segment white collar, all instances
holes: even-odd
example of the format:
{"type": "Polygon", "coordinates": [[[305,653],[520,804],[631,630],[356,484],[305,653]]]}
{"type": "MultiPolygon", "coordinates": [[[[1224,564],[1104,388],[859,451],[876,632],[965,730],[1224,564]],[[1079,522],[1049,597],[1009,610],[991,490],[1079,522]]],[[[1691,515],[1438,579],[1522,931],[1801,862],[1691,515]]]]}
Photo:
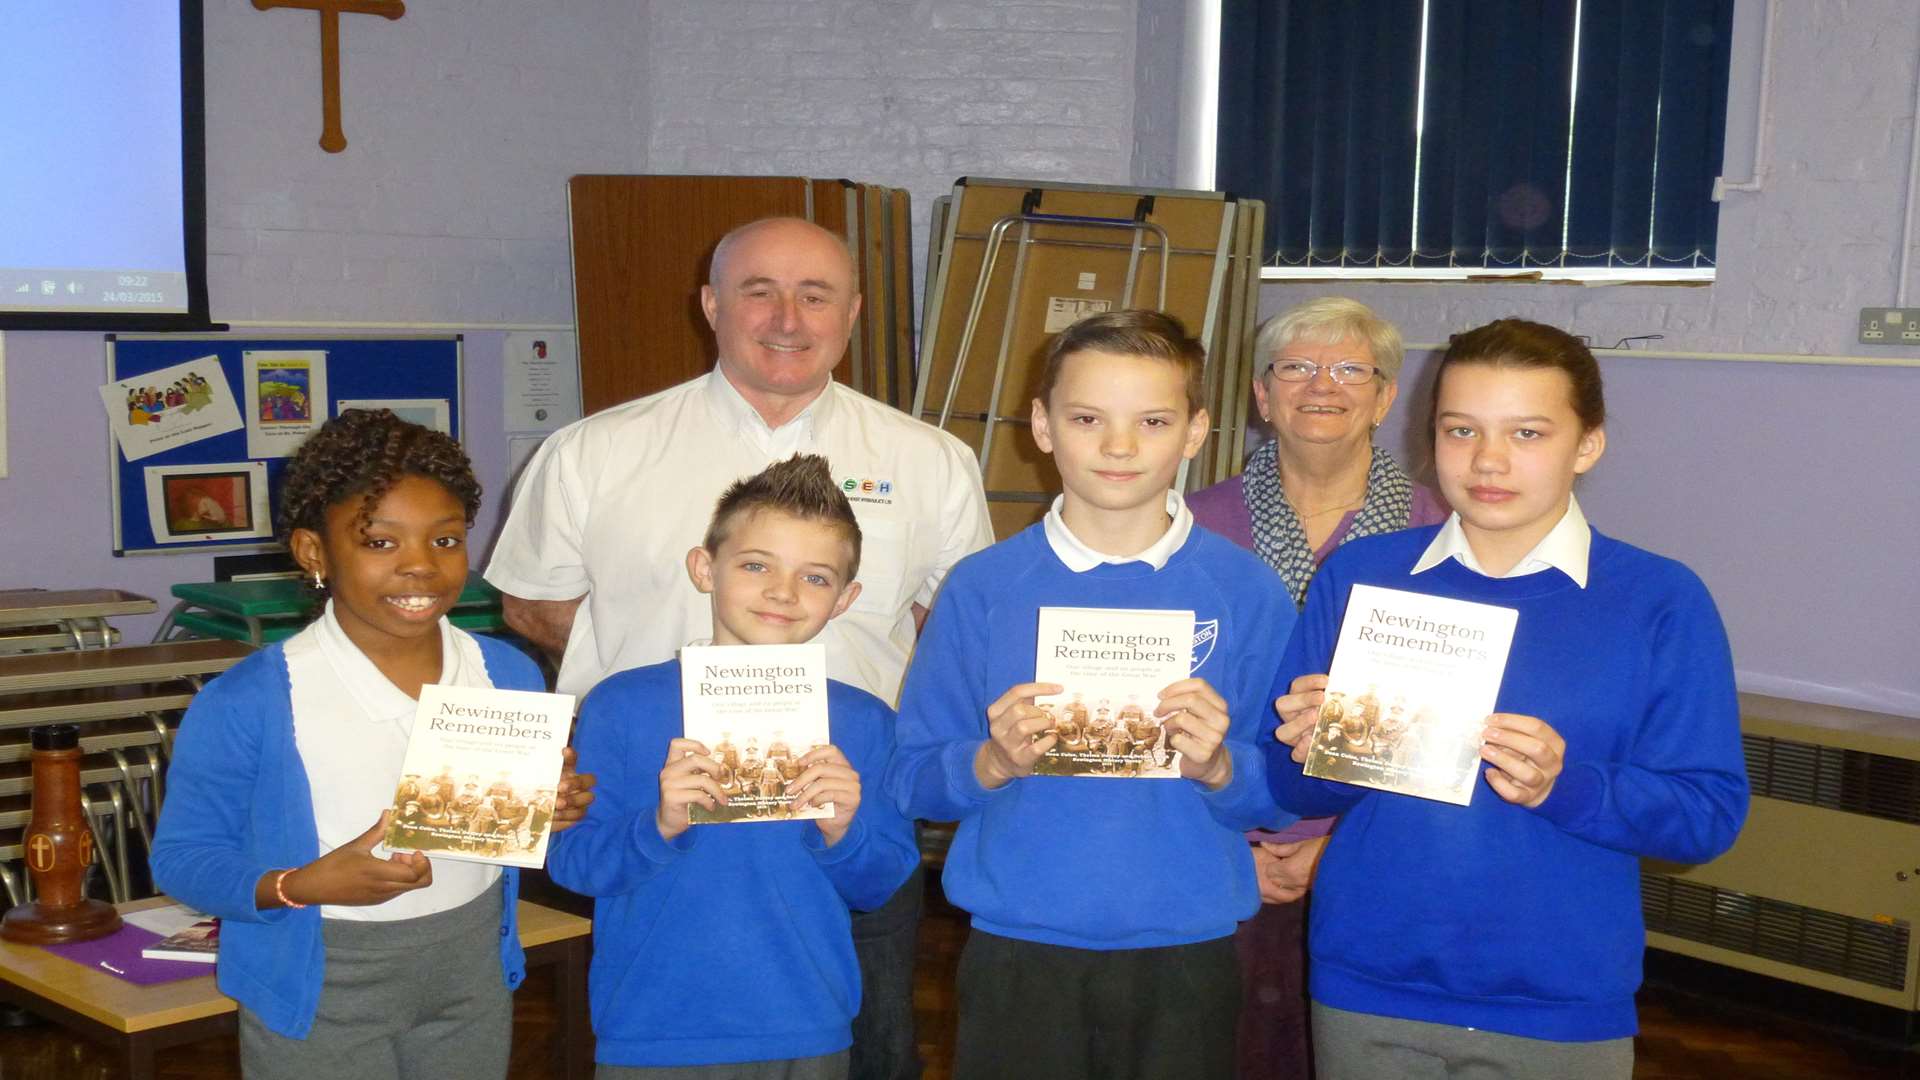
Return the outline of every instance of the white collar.
{"type": "MultiPolygon", "coordinates": [[[[399,688],[354,644],[337,621],[333,600],[329,599],[322,616],[316,623],[316,640],[321,654],[359,706],[366,720],[386,723],[398,719],[411,720],[418,702],[399,688]]],[[[456,648],[448,621],[443,615],[438,626],[442,651],[442,670],[439,682],[451,685],[474,685],[464,682],[460,650],[456,648]]]]}
{"type": "Polygon", "coordinates": [[[1513,578],[1558,568],[1583,589],[1587,586],[1591,543],[1590,527],[1575,498],[1570,495],[1567,511],[1556,525],[1504,575],[1490,575],[1481,566],[1473,553],[1462,528],[1458,512],[1450,516],[1411,570],[1410,574],[1419,574],[1451,558],[1457,559],[1466,568],[1484,576],[1513,578]]]}
{"type": "Polygon", "coordinates": [[[803,409],[779,429],[773,429],[717,366],[706,377],[708,398],[717,418],[732,424],[736,432],[764,436],[776,432],[810,435],[826,423],[831,409],[831,399],[836,385],[831,379],[818,395],[803,409]]]}
{"type": "Polygon", "coordinates": [[[1091,549],[1072,533],[1062,517],[1064,495],[1057,496],[1043,521],[1045,537],[1054,554],[1074,573],[1082,573],[1104,564],[1120,564],[1137,561],[1147,562],[1155,571],[1163,569],[1172,556],[1185,544],[1194,525],[1193,516],[1178,491],[1168,490],[1165,507],[1172,520],[1166,532],[1146,549],[1130,556],[1112,556],[1091,549]]]}

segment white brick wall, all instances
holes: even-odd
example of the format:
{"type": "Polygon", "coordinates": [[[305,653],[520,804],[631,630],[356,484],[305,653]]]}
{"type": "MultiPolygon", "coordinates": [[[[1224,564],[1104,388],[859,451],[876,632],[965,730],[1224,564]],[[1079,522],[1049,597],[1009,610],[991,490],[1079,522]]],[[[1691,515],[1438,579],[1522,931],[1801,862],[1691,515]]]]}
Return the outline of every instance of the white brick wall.
{"type": "Polygon", "coordinates": [[[209,0],[206,10],[209,260],[211,302],[216,317],[246,320],[469,323],[569,323],[572,305],[565,218],[565,179],[575,172],[642,170],[650,118],[647,96],[648,25],[645,6],[625,0],[414,0],[397,22],[360,14],[341,17],[343,110],[348,149],[338,156],[320,151],[320,84],[317,16],[292,10],[256,11],[247,0],[209,0]]]}
{"type": "Polygon", "coordinates": [[[1131,176],[1136,11],[1133,0],[770,0],[661,0],[653,5],[651,101],[656,121],[647,153],[649,172],[783,174],[849,178],[908,188],[914,199],[916,251],[923,257],[928,206],[962,174],[1123,183],[1131,176]]]}
{"type": "Polygon", "coordinates": [[[457,323],[568,322],[572,316],[563,183],[574,172],[695,172],[843,176],[910,188],[916,204],[916,246],[923,246],[927,205],[964,173],[1125,183],[1133,173],[1136,0],[466,0],[414,0],[400,21],[353,15],[342,17],[345,154],[321,152],[317,18],[304,12],[257,12],[247,0],[210,0],[207,11],[210,283],[214,313],[222,318],[457,323]]]}

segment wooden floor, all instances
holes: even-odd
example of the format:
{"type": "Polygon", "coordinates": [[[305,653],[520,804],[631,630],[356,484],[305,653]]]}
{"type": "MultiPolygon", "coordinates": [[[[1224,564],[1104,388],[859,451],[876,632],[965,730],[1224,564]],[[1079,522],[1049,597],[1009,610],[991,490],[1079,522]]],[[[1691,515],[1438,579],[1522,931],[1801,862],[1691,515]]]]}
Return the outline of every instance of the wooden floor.
{"type": "MultiPolygon", "coordinates": [[[[1636,1080],[1920,1080],[1920,1052],[1899,1049],[1899,1038],[1870,1038],[1833,1025],[1807,1021],[1813,1011],[1800,1004],[1786,1013],[1712,992],[1711,979],[1690,972],[1683,985],[1653,982],[1639,995],[1642,1032],[1637,1041],[1636,1080]]],[[[947,1080],[954,1026],[953,977],[966,933],[965,918],[945,903],[932,883],[921,934],[915,1008],[927,1080],[947,1080]]],[[[0,1029],[0,1080],[117,1080],[120,1074],[114,1062],[98,1048],[53,1026],[0,1029]]],[[[551,1041],[556,1030],[550,969],[532,971],[517,996],[512,1076],[516,1080],[544,1080],[551,1075],[551,1041]]],[[[161,1052],[159,1073],[165,1080],[226,1080],[239,1077],[234,1039],[225,1037],[161,1052]]],[[[1750,987],[1739,996],[1754,997],[1750,987]]]]}

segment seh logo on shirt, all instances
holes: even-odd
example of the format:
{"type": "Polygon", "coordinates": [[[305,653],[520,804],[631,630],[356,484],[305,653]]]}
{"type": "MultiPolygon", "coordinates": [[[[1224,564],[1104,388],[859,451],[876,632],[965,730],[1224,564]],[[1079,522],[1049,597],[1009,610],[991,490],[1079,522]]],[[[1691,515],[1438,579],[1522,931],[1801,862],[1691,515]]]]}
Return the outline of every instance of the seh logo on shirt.
{"type": "Polygon", "coordinates": [[[889,504],[893,502],[891,495],[895,485],[891,480],[856,477],[847,477],[841,483],[842,490],[850,501],[889,504]]]}

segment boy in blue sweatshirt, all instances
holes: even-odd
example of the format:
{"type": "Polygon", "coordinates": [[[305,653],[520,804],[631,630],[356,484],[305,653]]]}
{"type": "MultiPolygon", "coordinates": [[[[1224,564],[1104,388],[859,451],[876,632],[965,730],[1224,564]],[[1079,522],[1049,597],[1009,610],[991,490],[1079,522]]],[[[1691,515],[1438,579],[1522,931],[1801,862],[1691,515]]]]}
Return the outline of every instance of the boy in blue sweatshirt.
{"type": "Polygon", "coordinates": [[[958,564],[942,587],[902,690],[899,743],[885,789],[907,815],[960,822],[942,875],[947,897],[973,915],[959,970],[956,1078],[1125,1076],[1195,1078],[1231,1076],[1240,990],[1232,933],[1260,904],[1245,830],[1288,823],[1266,791],[1264,758],[1253,750],[1295,614],[1283,585],[1257,557],[1198,527],[1171,483],[1207,435],[1207,413],[1197,405],[1203,351],[1174,318],[1124,310],[1081,320],[1054,339],[1031,415],[1035,441],[1054,458],[1065,489],[1042,522],[958,564]],[[1064,689],[1034,682],[1038,609],[1044,606],[1194,610],[1196,619],[1191,675],[1163,689],[1152,710],[1182,756],[1180,779],[1130,779],[1033,775],[1036,760],[1058,739],[1035,699],[1064,689]]]}
{"type": "MultiPolygon", "coordinates": [[[[825,1080],[846,1076],[851,1024],[862,995],[847,911],[880,906],[906,879],[919,857],[910,823],[884,798],[862,801],[862,777],[879,777],[893,746],[893,713],[874,696],[834,680],[827,685],[831,744],[803,754],[792,786],[796,810],[831,801],[836,812],[829,818],[689,828],[688,808],[721,805],[725,752],[684,737],[678,660],[613,674],[585,698],[575,742],[580,756],[601,768],[593,811],[573,829],[555,836],[547,867],[555,882],[597,899],[590,995],[600,1080],[654,1075],[775,1076],[825,1080]]],[[[824,458],[798,455],[734,485],[721,497],[703,545],[688,553],[693,584],[712,598],[714,644],[795,644],[809,641],[858,595],[859,527],[824,458]]]]}

